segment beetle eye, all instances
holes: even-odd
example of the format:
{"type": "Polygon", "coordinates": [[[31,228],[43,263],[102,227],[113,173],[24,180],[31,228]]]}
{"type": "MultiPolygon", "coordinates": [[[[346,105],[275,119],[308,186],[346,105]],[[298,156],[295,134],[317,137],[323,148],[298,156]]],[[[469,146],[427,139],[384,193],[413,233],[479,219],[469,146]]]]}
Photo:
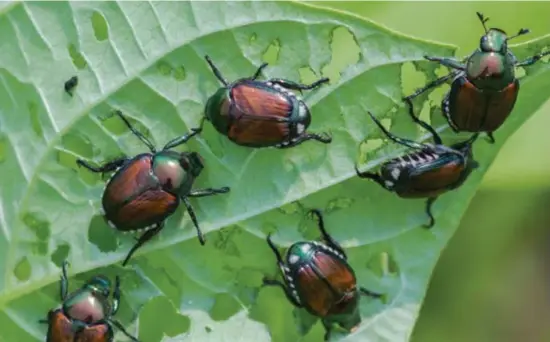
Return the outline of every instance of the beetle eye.
{"type": "Polygon", "coordinates": [[[187,158],[184,157],[180,159],[180,165],[186,170],[188,170],[190,166],[188,161],[187,158]]]}

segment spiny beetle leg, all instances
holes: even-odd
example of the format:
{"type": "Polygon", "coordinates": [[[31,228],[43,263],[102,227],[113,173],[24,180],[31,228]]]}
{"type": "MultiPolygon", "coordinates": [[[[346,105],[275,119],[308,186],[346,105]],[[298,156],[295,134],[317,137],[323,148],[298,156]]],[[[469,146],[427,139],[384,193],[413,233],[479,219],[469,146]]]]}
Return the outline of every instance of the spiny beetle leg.
{"type": "Polygon", "coordinates": [[[200,243],[203,245],[205,244],[205,239],[199,226],[197,218],[193,208],[187,197],[182,197],[181,199],[186,207],[190,217],[196,229],[197,235],[200,243]]]}
{"type": "Polygon", "coordinates": [[[550,50],[538,54],[528,58],[525,60],[516,64],[516,67],[523,67],[532,65],[539,61],[542,58],[547,55],[550,55],[550,50]]]}
{"type": "Polygon", "coordinates": [[[260,76],[263,71],[268,65],[268,63],[263,63],[257,70],[253,76],[252,75],[251,80],[255,80],[260,76]]]}
{"type": "Polygon", "coordinates": [[[379,298],[383,296],[384,295],[376,292],[374,292],[369,290],[364,287],[359,287],[359,290],[360,294],[371,297],[375,298],[379,298]]]}
{"type": "Polygon", "coordinates": [[[435,224],[435,220],[433,215],[432,212],[432,207],[434,202],[436,201],[437,197],[431,197],[426,200],[426,213],[429,217],[429,223],[426,225],[423,226],[428,229],[432,228],[435,224]]]}
{"type": "Polygon", "coordinates": [[[67,271],[68,261],[65,260],[62,265],[62,273],[60,281],[60,298],[64,301],[66,300],[68,293],[68,280],[67,271]]]}
{"type": "Polygon", "coordinates": [[[115,287],[113,293],[113,301],[111,311],[111,316],[115,316],[118,311],[120,306],[120,299],[121,295],[120,288],[120,277],[117,275],[115,279],[115,287]]]}
{"type": "Polygon", "coordinates": [[[436,57],[429,56],[425,55],[424,58],[430,61],[439,63],[440,64],[457,70],[461,70],[462,71],[466,69],[466,66],[460,61],[454,58],[436,57]]]}
{"type": "Polygon", "coordinates": [[[330,82],[329,78],[322,78],[308,85],[302,84],[295,82],[283,79],[277,78],[273,78],[275,79],[271,79],[268,81],[274,84],[277,84],[285,88],[293,90],[309,90],[314,89],[320,86],[325,83],[330,82]]]}
{"type": "Polygon", "coordinates": [[[117,110],[116,109],[115,113],[125,124],[132,133],[133,134],[145,144],[153,154],[156,153],[156,149],[152,142],[134,127],[122,113],[121,111],[117,110]]]}
{"type": "Polygon", "coordinates": [[[105,173],[113,171],[122,166],[128,159],[125,157],[121,158],[119,158],[112,161],[110,161],[100,166],[96,167],[93,166],[87,162],[78,158],[76,162],[78,166],[80,166],[84,167],[90,171],[96,173],[105,173]]]}
{"type": "Polygon", "coordinates": [[[285,145],[281,144],[274,146],[279,149],[285,149],[294,147],[299,145],[305,142],[310,140],[314,140],[320,142],[324,144],[327,144],[332,142],[332,137],[327,133],[315,134],[317,133],[307,133],[309,134],[304,134],[297,138],[295,140],[285,145]]]}
{"type": "Polygon", "coordinates": [[[319,209],[313,209],[308,213],[312,216],[317,219],[318,226],[323,238],[328,245],[343,255],[346,260],[347,256],[345,252],[338,242],[335,241],[330,234],[328,234],[325,228],[323,216],[319,209]]]}
{"type": "Polygon", "coordinates": [[[116,326],[119,330],[134,342],[140,342],[137,338],[127,332],[123,325],[115,319],[111,318],[110,320],[109,318],[109,322],[116,326]]]}
{"type": "Polygon", "coordinates": [[[415,98],[425,92],[431,89],[439,86],[443,84],[449,80],[457,76],[460,72],[454,71],[450,73],[431,82],[423,87],[418,89],[412,94],[402,99],[405,100],[409,99],[411,100],[415,98]]]}
{"type": "Polygon", "coordinates": [[[495,139],[493,133],[494,132],[487,132],[487,140],[490,144],[494,144],[495,143],[495,139]]]}
{"type": "Polygon", "coordinates": [[[204,197],[221,194],[227,193],[231,190],[230,189],[229,187],[224,187],[220,188],[209,188],[192,190],[187,196],[188,197],[198,198],[199,197],[204,197]]]}
{"type": "Polygon", "coordinates": [[[413,121],[426,130],[430,133],[431,133],[433,137],[434,143],[438,145],[442,144],[442,140],[441,138],[434,128],[422,120],[419,119],[414,113],[414,107],[411,99],[410,98],[406,98],[403,100],[407,103],[409,110],[409,114],[413,121]]]}
{"type": "Polygon", "coordinates": [[[125,266],[132,256],[137,250],[139,248],[145,243],[152,238],[161,231],[164,226],[164,222],[163,222],[156,224],[156,227],[149,230],[142,234],[135,245],[133,246],[123,262],[122,265],[125,266]]]}
{"type": "Polygon", "coordinates": [[[168,142],[163,148],[163,150],[167,150],[186,143],[187,142],[202,131],[202,127],[198,127],[200,128],[192,128],[190,133],[187,134],[176,138],[168,142]]]}

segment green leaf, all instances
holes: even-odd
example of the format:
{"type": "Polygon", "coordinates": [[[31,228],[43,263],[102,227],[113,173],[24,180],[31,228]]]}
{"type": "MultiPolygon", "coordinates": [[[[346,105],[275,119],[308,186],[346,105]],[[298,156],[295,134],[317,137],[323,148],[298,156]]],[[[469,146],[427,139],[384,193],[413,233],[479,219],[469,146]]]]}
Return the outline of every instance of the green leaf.
{"type": "MultiPolygon", "coordinates": [[[[361,306],[363,325],[349,336],[335,330],[332,340],[353,341],[406,341],[412,330],[434,265],[501,145],[548,97],[550,67],[546,61],[526,70],[515,112],[496,134],[497,144],[477,143],[474,152],[481,166],[459,190],[442,196],[435,205],[436,227],[428,232],[420,227],[426,220],[423,200],[402,200],[368,181],[355,178],[354,163],[359,160],[363,169],[374,168],[403,149],[380,141],[381,135],[366,114],[367,109],[390,122],[393,133],[415,139],[428,138],[407,116],[400,98],[443,71],[423,60],[422,55],[453,55],[454,48],[407,37],[351,15],[291,2],[19,2],[0,8],[1,47],[0,70],[0,171],[4,179],[0,191],[0,265],[3,276],[0,285],[0,341],[43,341],[47,327],[38,323],[58,302],[59,265],[65,257],[70,261],[71,291],[97,273],[122,276],[123,300],[118,318],[143,341],[211,340],[216,341],[319,341],[324,333],[321,324],[290,305],[279,288],[259,288],[263,275],[277,275],[275,259],[265,242],[265,234],[274,232],[274,241],[283,248],[298,240],[318,237],[315,224],[304,215],[309,208],[323,209],[328,230],[347,250],[361,285],[387,294],[387,301],[363,299],[361,306]],[[289,150],[253,150],[234,145],[207,124],[205,132],[184,148],[200,152],[207,164],[195,188],[231,186],[230,194],[192,201],[208,243],[202,248],[182,207],[171,217],[162,233],[138,252],[128,268],[119,265],[135,240],[112,231],[98,215],[104,179],[76,167],[76,157],[99,163],[122,154],[134,155],[146,149],[110,112],[119,108],[159,146],[199,124],[206,99],[220,86],[202,57],[208,53],[229,80],[251,75],[264,60],[269,62],[265,77],[283,77],[308,83],[322,76],[331,76],[332,84],[304,95],[313,115],[312,132],[332,131],[334,141],[329,145],[310,142],[289,150]],[[75,74],[80,80],[72,98],[63,91],[63,83],[75,74]]],[[[550,44],[550,36],[513,48],[521,59],[550,44]]],[[[437,106],[447,86],[432,93],[421,116],[429,118],[430,106],[437,106]]],[[[449,139],[454,138],[436,109],[429,120],[449,139]]]]}

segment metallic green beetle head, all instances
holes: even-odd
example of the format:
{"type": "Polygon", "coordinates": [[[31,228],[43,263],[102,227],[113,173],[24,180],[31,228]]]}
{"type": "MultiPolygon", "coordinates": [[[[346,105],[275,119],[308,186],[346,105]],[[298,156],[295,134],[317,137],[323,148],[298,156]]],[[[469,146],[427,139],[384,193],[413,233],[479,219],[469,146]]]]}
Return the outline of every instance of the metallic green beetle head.
{"type": "Polygon", "coordinates": [[[493,28],[487,29],[486,23],[489,19],[488,17],[484,17],[480,12],[477,12],[477,15],[482,24],[485,31],[485,35],[480,38],[480,51],[488,53],[492,52],[501,54],[506,55],[508,48],[507,42],[511,39],[515,38],[522,35],[529,33],[529,30],[524,28],[520,29],[518,33],[514,36],[508,37],[505,31],[497,28],[493,28]]]}
{"type": "Polygon", "coordinates": [[[213,124],[213,125],[220,133],[225,134],[228,132],[229,128],[229,91],[227,87],[220,87],[208,100],[205,106],[204,117],[209,121],[213,124]]]}
{"type": "Polygon", "coordinates": [[[110,280],[105,277],[100,275],[101,276],[96,276],[91,279],[86,283],[83,285],[83,289],[89,290],[95,293],[100,294],[105,297],[108,297],[110,294],[111,283],[110,280]]]}

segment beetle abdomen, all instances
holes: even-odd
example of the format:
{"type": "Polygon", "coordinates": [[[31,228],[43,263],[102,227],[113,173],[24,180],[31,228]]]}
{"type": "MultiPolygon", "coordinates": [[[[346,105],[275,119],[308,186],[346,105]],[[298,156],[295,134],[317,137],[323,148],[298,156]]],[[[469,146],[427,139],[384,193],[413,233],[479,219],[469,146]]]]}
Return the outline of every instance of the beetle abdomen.
{"type": "Polygon", "coordinates": [[[236,85],[231,89],[230,124],[228,137],[235,142],[242,145],[252,145],[257,147],[266,146],[271,146],[284,141],[288,139],[290,132],[288,119],[293,110],[293,103],[290,97],[281,92],[269,88],[258,82],[249,82],[236,85]]]}
{"type": "Polygon", "coordinates": [[[443,102],[443,112],[453,127],[459,131],[470,132],[491,132],[497,130],[504,122],[512,111],[516,101],[519,90],[519,81],[516,80],[501,91],[497,91],[481,90],[476,87],[464,77],[462,77],[453,83],[449,95],[443,102]]]}
{"type": "Polygon", "coordinates": [[[141,229],[162,221],[173,213],[177,208],[179,204],[179,199],[174,195],[166,192],[161,189],[151,189],[143,192],[131,199],[132,201],[119,208],[111,213],[106,213],[106,217],[111,223],[115,225],[118,230],[124,231],[141,229]]]}
{"type": "Polygon", "coordinates": [[[75,335],[72,329],[72,323],[70,319],[64,315],[61,309],[57,309],[57,310],[50,312],[48,322],[49,324],[47,336],[47,342],[74,342],[75,335]]]}
{"type": "Polygon", "coordinates": [[[310,258],[304,258],[297,262],[292,276],[295,282],[297,292],[303,306],[308,309],[311,313],[320,317],[325,317],[329,315],[345,313],[354,310],[358,297],[356,287],[356,279],[353,271],[346,262],[335,254],[331,253],[324,246],[314,245],[317,247],[312,254],[310,258]]]}
{"type": "MultiPolygon", "coordinates": [[[[423,198],[436,196],[453,188],[463,177],[463,173],[466,169],[464,161],[460,156],[450,153],[439,155],[432,153],[420,152],[402,157],[403,163],[399,169],[402,174],[402,178],[397,177],[395,191],[397,195],[403,198],[423,198]],[[403,183],[403,187],[398,185],[403,183]]],[[[389,169],[385,173],[385,175],[390,174],[394,176],[398,173],[394,171],[398,166],[394,164],[393,168],[389,169]]]]}

